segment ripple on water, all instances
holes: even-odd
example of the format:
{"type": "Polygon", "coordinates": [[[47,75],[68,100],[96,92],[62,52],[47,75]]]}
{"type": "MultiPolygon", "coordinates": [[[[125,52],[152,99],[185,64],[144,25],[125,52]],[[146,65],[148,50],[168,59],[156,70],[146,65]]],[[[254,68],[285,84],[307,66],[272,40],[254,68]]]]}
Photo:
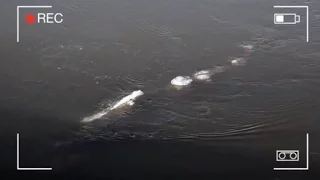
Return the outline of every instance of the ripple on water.
{"type": "Polygon", "coordinates": [[[275,130],[290,127],[287,125],[298,124],[307,120],[305,113],[309,111],[309,109],[313,109],[314,104],[311,99],[297,91],[293,92],[288,89],[280,89],[275,90],[267,89],[265,91],[269,91],[269,95],[265,97],[265,94],[257,94],[245,99],[241,98],[241,101],[235,101],[223,107],[225,115],[226,116],[217,123],[227,125],[222,129],[209,133],[187,134],[181,137],[188,138],[205,138],[226,137],[231,136],[236,137],[275,130]]]}
{"type": "MultiPolygon", "coordinates": [[[[198,94],[184,93],[177,97],[169,94],[156,94],[151,95],[152,99],[143,99],[136,105],[139,110],[129,116],[116,117],[112,118],[111,123],[103,123],[98,126],[93,126],[82,133],[95,134],[91,136],[97,138],[117,139],[121,138],[138,139],[157,139],[176,138],[189,139],[198,138],[202,139],[223,138],[240,138],[246,135],[252,135],[258,133],[270,131],[298,121],[305,121],[304,116],[301,112],[308,112],[308,108],[312,108],[313,105],[312,100],[309,99],[298,90],[291,90],[295,88],[289,87],[261,86],[260,93],[253,94],[250,96],[236,96],[231,99],[232,103],[221,103],[206,99],[206,96],[199,96],[198,94]],[[269,92],[267,96],[262,92],[269,92]],[[196,102],[193,98],[199,99],[196,102]]],[[[251,86],[251,84],[242,84],[242,86],[251,86]]],[[[238,94],[239,90],[232,92],[238,94]]]]}

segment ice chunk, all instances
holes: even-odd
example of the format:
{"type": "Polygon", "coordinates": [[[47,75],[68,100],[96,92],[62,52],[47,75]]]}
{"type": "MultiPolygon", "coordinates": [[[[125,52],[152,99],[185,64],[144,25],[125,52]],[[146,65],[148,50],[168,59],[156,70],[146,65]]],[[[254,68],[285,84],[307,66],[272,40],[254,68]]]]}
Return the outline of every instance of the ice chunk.
{"type": "Polygon", "coordinates": [[[193,74],[193,76],[195,79],[202,80],[209,80],[211,76],[212,73],[208,70],[203,70],[199,71],[193,74]]]}
{"type": "Polygon", "coordinates": [[[177,77],[171,80],[171,84],[177,86],[185,86],[190,84],[193,80],[188,76],[177,76],[177,77]]]}
{"type": "Polygon", "coordinates": [[[246,64],[246,60],[242,58],[237,58],[235,59],[234,59],[230,61],[233,66],[237,66],[244,65],[246,64]]]}
{"type": "Polygon", "coordinates": [[[134,91],[130,94],[126,96],[120,100],[115,103],[112,103],[115,105],[109,106],[111,107],[105,109],[90,116],[83,118],[81,122],[90,122],[99,119],[107,114],[112,111],[120,108],[127,105],[132,106],[134,105],[134,102],[136,99],[144,94],[143,91],[139,90],[135,91],[134,91]]]}

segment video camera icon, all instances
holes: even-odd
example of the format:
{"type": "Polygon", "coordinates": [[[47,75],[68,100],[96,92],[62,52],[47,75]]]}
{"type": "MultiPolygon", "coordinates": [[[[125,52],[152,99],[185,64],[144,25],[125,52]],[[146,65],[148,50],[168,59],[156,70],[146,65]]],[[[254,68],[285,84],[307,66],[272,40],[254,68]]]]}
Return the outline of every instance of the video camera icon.
{"type": "MultiPolygon", "coordinates": [[[[299,150],[276,150],[276,161],[279,162],[287,161],[288,162],[299,162],[299,150]]],[[[302,167],[286,168],[282,167],[272,168],[275,170],[309,170],[309,135],[307,132],[306,137],[306,167],[302,167]]]]}
{"type": "Polygon", "coordinates": [[[276,153],[276,161],[299,161],[299,150],[277,150],[276,153]]]}

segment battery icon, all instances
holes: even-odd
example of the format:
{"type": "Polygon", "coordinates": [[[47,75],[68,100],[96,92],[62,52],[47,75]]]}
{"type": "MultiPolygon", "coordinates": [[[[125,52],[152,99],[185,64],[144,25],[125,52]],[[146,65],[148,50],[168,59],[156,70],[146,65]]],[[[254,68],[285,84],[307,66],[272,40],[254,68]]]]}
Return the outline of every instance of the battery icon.
{"type": "Polygon", "coordinates": [[[300,23],[300,15],[298,15],[294,13],[275,13],[274,16],[274,24],[282,24],[286,25],[291,24],[295,24],[300,23]]]}

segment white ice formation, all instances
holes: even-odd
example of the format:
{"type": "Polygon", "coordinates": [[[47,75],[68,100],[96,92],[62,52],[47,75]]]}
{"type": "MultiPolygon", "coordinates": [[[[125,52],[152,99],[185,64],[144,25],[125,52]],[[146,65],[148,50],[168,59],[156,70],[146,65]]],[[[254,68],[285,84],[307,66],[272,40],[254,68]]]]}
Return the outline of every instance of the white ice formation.
{"type": "Polygon", "coordinates": [[[215,74],[220,73],[225,71],[225,67],[221,66],[216,66],[216,67],[209,69],[205,70],[201,70],[193,74],[194,79],[201,80],[206,80],[206,81],[210,80],[210,77],[215,74]]]}
{"type": "Polygon", "coordinates": [[[108,108],[101,111],[90,116],[83,118],[81,122],[90,122],[98,119],[104,116],[110,112],[114,110],[118,109],[125,106],[133,106],[136,99],[144,94],[143,91],[139,90],[135,91],[134,91],[130,94],[126,96],[125,97],[118,101],[108,108]]]}
{"type": "Polygon", "coordinates": [[[198,80],[209,80],[211,76],[211,74],[210,70],[202,70],[200,71],[199,71],[193,74],[193,77],[198,80]]]}
{"type": "Polygon", "coordinates": [[[188,76],[177,76],[177,77],[171,80],[171,84],[175,86],[186,86],[188,85],[193,81],[192,78],[191,78],[188,76]]]}
{"type": "Polygon", "coordinates": [[[231,63],[231,65],[236,66],[244,65],[246,62],[246,60],[242,58],[238,58],[234,59],[230,61],[231,63]]]}
{"type": "Polygon", "coordinates": [[[247,50],[251,50],[255,47],[253,45],[249,44],[243,44],[239,46],[247,50]]]}
{"type": "Polygon", "coordinates": [[[140,90],[138,90],[131,93],[131,94],[123,98],[111,107],[110,110],[112,110],[116,109],[125,105],[130,105],[130,106],[134,105],[134,102],[138,97],[143,95],[144,93],[140,90]]]}

